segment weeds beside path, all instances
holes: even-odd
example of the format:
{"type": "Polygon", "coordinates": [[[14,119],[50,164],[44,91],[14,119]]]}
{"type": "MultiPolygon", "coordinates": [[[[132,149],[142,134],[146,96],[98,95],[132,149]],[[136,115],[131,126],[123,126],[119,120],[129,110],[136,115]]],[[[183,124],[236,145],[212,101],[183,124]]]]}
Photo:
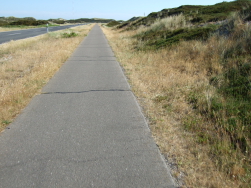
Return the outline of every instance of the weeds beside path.
{"type": "MultiPolygon", "coordinates": [[[[209,146],[204,142],[203,137],[192,133],[184,129],[184,120],[188,117],[198,117],[195,119],[190,118],[189,120],[199,124],[202,123],[202,118],[194,114],[192,107],[187,101],[187,96],[201,86],[208,85],[208,80],[206,72],[200,71],[199,66],[208,66],[203,56],[196,54],[201,52],[207,54],[211,52],[203,42],[195,41],[183,42],[174,48],[158,50],[159,51],[141,51],[134,48],[135,44],[139,43],[133,36],[138,33],[134,31],[121,32],[103,27],[103,30],[107,37],[119,61],[124,68],[135,95],[138,97],[149,120],[151,130],[158,146],[163,154],[169,162],[173,171],[173,175],[179,182],[182,187],[239,187],[240,181],[235,181],[223,172],[218,169],[208,154],[210,150],[209,146]],[[205,62],[205,64],[197,65],[198,62],[205,62]]],[[[211,62],[218,62],[217,56],[209,56],[211,62]]],[[[220,69],[219,65],[215,63],[214,67],[220,69]]],[[[212,125],[208,122],[208,127],[212,125]]],[[[210,47],[214,42],[208,45],[210,47]]],[[[205,126],[207,122],[203,122],[205,126]]]]}
{"type": "Polygon", "coordinates": [[[206,7],[196,6],[183,6],[173,9],[165,9],[157,13],[152,13],[146,17],[131,22],[123,23],[112,30],[104,28],[107,36],[133,87],[135,94],[141,99],[145,112],[149,119],[151,130],[161,151],[174,166],[173,175],[179,179],[183,179],[186,187],[226,187],[251,188],[251,62],[251,27],[250,23],[251,13],[251,5],[249,0],[238,0],[233,2],[225,2],[206,7]],[[179,13],[178,9],[183,10],[179,13]]]}
{"type": "Polygon", "coordinates": [[[0,131],[4,130],[7,125],[13,121],[13,120],[28,103],[33,96],[37,94],[40,90],[49,80],[73,52],[94,25],[89,25],[81,26],[70,29],[58,31],[35,37],[11,42],[0,45],[0,131]]]}

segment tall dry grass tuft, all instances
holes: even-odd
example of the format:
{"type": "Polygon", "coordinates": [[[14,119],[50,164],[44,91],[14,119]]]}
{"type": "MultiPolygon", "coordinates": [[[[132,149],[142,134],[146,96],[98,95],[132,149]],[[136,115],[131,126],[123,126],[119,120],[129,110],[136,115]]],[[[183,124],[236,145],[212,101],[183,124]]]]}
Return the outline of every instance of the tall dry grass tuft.
{"type": "MultiPolygon", "coordinates": [[[[21,29],[24,29],[24,28],[19,28],[17,27],[17,28],[5,28],[5,27],[0,27],[0,32],[8,32],[8,31],[21,30],[21,29]]],[[[25,28],[26,29],[26,28],[25,28]]]]}
{"type": "MultiPolygon", "coordinates": [[[[134,36],[142,31],[134,31],[120,32],[104,28],[103,29],[119,61],[124,68],[127,76],[132,86],[134,92],[138,98],[149,120],[150,127],[153,135],[161,151],[166,157],[170,166],[173,170],[173,176],[177,178],[179,184],[183,187],[250,187],[250,174],[248,169],[250,169],[248,156],[240,152],[237,144],[237,149],[232,147],[234,135],[229,135],[224,124],[219,124],[226,118],[230,118],[225,115],[230,113],[227,108],[221,108],[217,111],[217,99],[226,103],[227,101],[219,88],[212,84],[212,80],[216,77],[219,85],[224,85],[226,76],[224,76],[227,71],[229,66],[238,67],[236,61],[239,53],[248,54],[249,45],[247,42],[250,38],[248,32],[250,27],[239,22],[236,22],[235,32],[230,37],[214,35],[206,42],[197,40],[189,41],[182,41],[177,45],[156,51],[142,51],[136,50],[135,46],[141,45],[142,41],[137,41],[134,36]],[[238,42],[236,45],[236,36],[243,36],[238,38],[238,42]],[[240,51],[236,54],[236,48],[240,51]]],[[[238,134],[243,134],[240,129],[238,134]]],[[[244,62],[249,60],[244,58],[244,62]]],[[[250,143],[248,139],[246,143],[250,143]]]]}
{"type": "Polygon", "coordinates": [[[158,19],[151,25],[148,27],[141,26],[136,30],[137,34],[143,33],[146,32],[154,32],[163,30],[167,30],[171,31],[182,28],[187,28],[192,26],[192,24],[188,21],[187,21],[185,16],[181,13],[182,14],[166,17],[167,18],[158,19]]]}
{"type": "Polygon", "coordinates": [[[152,24],[149,28],[149,29],[154,31],[163,30],[175,30],[179,28],[189,27],[192,25],[186,19],[186,17],[181,13],[182,14],[167,17],[162,19],[159,19],[152,24]]]}
{"type": "Polygon", "coordinates": [[[11,42],[0,45],[0,131],[2,131],[28,103],[32,97],[40,91],[40,90],[48,81],[73,52],[90,30],[93,25],[88,25],[86,26],[81,26],[73,28],[71,31],[78,34],[78,36],[70,38],[62,38],[63,34],[68,31],[60,31],[47,34],[36,37],[11,42]]]}

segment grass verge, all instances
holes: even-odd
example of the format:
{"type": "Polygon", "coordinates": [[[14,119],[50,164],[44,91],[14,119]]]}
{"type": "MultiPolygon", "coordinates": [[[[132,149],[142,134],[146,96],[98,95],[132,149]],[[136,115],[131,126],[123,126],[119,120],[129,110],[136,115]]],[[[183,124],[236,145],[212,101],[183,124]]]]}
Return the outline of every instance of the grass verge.
{"type": "MultiPolygon", "coordinates": [[[[233,18],[229,18],[229,22],[221,26],[222,34],[214,34],[208,35],[206,40],[192,38],[188,41],[179,39],[179,43],[158,49],[147,49],[141,50],[143,46],[149,46],[149,40],[158,40],[159,29],[155,31],[157,38],[152,37],[145,41],[134,36],[142,34],[141,30],[121,32],[107,28],[103,29],[118,59],[125,70],[134,92],[139,99],[148,118],[152,133],[161,151],[169,161],[173,170],[173,175],[182,187],[250,187],[251,174],[250,111],[250,54],[250,25],[236,14],[233,18]]],[[[151,27],[143,29],[143,34],[151,31],[151,27]]]]}
{"type": "Polygon", "coordinates": [[[4,130],[7,125],[13,121],[13,120],[29,102],[33,96],[37,94],[40,90],[49,80],[73,52],[90,30],[92,28],[93,24],[92,25],[88,25],[76,27],[70,30],[64,30],[50,33],[36,37],[11,42],[0,45],[0,131],[4,130]]]}
{"type": "MultiPolygon", "coordinates": [[[[4,32],[18,30],[29,29],[40,28],[44,28],[42,27],[46,28],[47,26],[47,25],[32,26],[16,25],[7,25],[9,26],[4,26],[0,27],[0,32],[4,32]]],[[[49,24],[48,26],[51,27],[59,26],[61,25],[53,24],[49,24]]]]}

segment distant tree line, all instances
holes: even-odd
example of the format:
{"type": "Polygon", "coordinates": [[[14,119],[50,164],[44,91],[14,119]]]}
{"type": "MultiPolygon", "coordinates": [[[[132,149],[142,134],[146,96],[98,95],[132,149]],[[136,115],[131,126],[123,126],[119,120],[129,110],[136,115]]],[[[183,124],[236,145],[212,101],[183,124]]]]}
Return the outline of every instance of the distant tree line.
{"type": "Polygon", "coordinates": [[[25,19],[19,19],[14,21],[0,20],[0,26],[15,26],[19,25],[28,26],[34,26],[43,25],[49,23],[48,21],[42,20],[25,19]]]}
{"type": "Polygon", "coordinates": [[[30,26],[34,26],[43,25],[48,23],[48,21],[42,20],[20,20],[13,22],[9,23],[9,25],[21,25],[30,26]]]}
{"type": "Polygon", "coordinates": [[[52,22],[56,24],[75,23],[108,23],[114,21],[116,21],[112,19],[90,18],[82,18],[78,19],[66,20],[60,18],[58,19],[40,20],[36,20],[35,18],[31,17],[20,18],[12,17],[0,17],[0,27],[3,26],[35,26],[49,24],[47,23],[52,22]]]}
{"type": "Polygon", "coordinates": [[[112,21],[116,21],[112,19],[98,19],[84,18],[79,18],[81,19],[67,20],[68,23],[108,23],[112,21]]]}

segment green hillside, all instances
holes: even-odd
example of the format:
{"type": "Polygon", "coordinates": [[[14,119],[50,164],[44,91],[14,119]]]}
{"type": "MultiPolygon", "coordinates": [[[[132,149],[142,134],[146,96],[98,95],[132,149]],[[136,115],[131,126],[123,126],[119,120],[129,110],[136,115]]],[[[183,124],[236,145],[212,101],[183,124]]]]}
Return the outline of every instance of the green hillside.
{"type": "Polygon", "coordinates": [[[148,16],[143,18],[136,21],[131,21],[124,23],[119,26],[119,28],[123,28],[127,26],[127,29],[135,29],[142,25],[145,26],[149,26],[153,23],[154,23],[156,19],[160,19],[171,16],[178,15],[182,13],[186,18],[186,20],[191,22],[194,24],[200,24],[208,22],[215,22],[225,20],[232,13],[230,12],[238,11],[242,11],[244,6],[245,7],[251,6],[251,1],[249,0],[237,0],[239,1],[228,2],[224,2],[213,5],[206,6],[196,5],[184,5],[176,8],[164,9],[158,12],[153,12],[148,15],[148,16]]]}

